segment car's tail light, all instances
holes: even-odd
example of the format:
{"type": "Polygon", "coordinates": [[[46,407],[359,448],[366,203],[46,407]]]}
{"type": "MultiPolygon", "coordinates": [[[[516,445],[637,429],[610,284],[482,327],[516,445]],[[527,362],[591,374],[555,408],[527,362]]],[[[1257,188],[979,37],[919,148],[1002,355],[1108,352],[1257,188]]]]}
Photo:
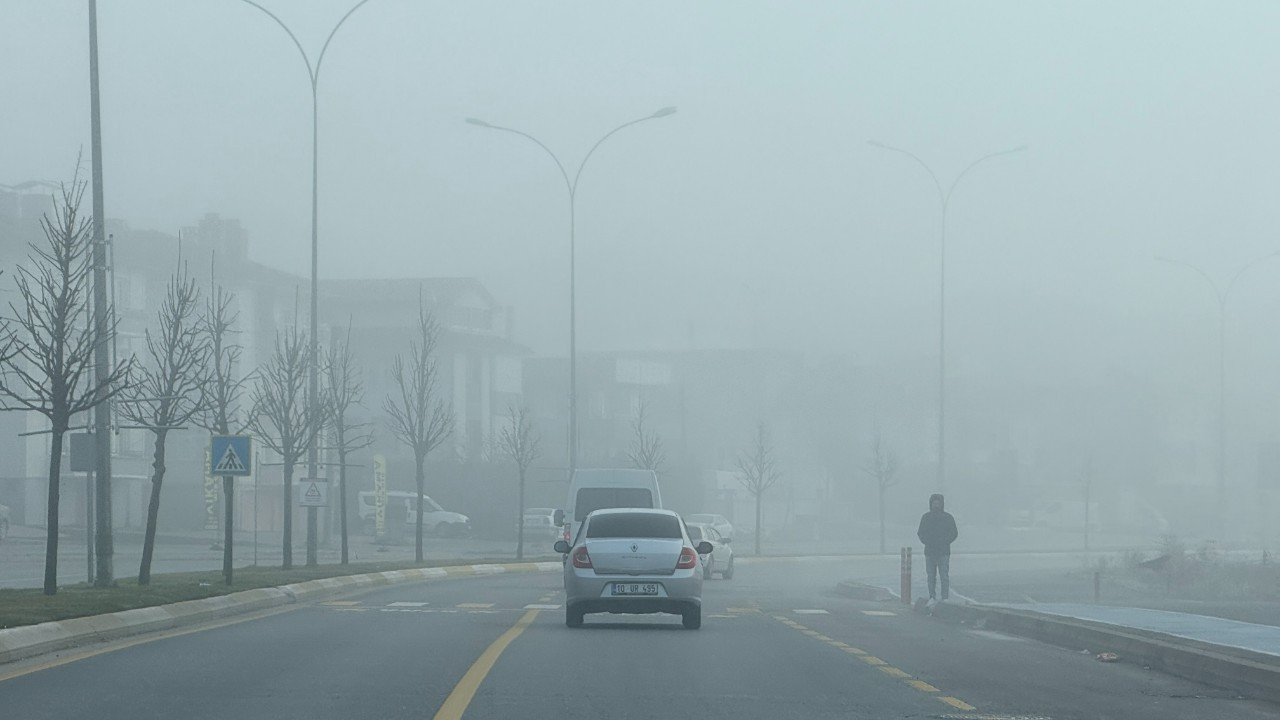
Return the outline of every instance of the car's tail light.
{"type": "Polygon", "coordinates": [[[570,531],[567,525],[564,530],[563,537],[564,541],[567,543],[571,542],[570,531]]]}
{"type": "Polygon", "coordinates": [[[581,569],[592,569],[593,566],[586,547],[582,545],[573,551],[572,558],[572,563],[573,567],[581,569]]]}
{"type": "Polygon", "coordinates": [[[698,556],[695,550],[689,547],[684,547],[681,551],[676,567],[678,569],[692,569],[696,567],[698,556]]]}

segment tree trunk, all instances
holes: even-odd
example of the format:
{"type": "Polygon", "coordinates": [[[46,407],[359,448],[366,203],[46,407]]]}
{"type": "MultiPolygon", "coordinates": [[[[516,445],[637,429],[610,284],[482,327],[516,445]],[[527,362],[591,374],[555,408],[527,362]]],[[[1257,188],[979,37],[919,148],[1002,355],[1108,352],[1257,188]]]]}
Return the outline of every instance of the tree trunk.
{"type": "Polygon", "coordinates": [[[235,478],[231,476],[223,476],[224,496],[225,503],[224,514],[224,541],[223,568],[225,584],[229,586],[233,583],[234,503],[235,478]]]}
{"type": "Polygon", "coordinates": [[[419,454],[416,458],[415,478],[417,494],[416,515],[415,562],[421,565],[424,561],[423,546],[423,512],[424,480],[424,456],[419,454]]]}
{"type": "Polygon", "coordinates": [[[152,483],[147,515],[147,521],[138,578],[138,585],[149,585],[151,569],[160,503],[161,489],[166,470],[165,461],[166,431],[158,430],[155,434],[152,483]]]}
{"type": "Polygon", "coordinates": [[[341,565],[347,565],[349,561],[347,490],[346,480],[347,456],[343,434],[339,431],[338,439],[339,455],[339,481],[338,485],[339,497],[339,515],[341,554],[341,565]]]}
{"type": "Polygon", "coordinates": [[[52,437],[49,471],[49,481],[47,515],[47,532],[45,570],[43,591],[45,595],[54,596],[57,591],[57,575],[61,463],[64,432],[55,425],[52,437]]]}
{"type": "Polygon", "coordinates": [[[758,556],[761,554],[761,523],[762,513],[761,509],[762,499],[762,493],[757,493],[755,497],[756,501],[755,508],[755,532],[754,545],[755,555],[758,556]]]}
{"type": "Polygon", "coordinates": [[[283,491],[284,504],[283,527],[282,567],[287,570],[292,568],[292,484],[294,468],[294,460],[286,455],[284,464],[283,491]]]}
{"type": "Polygon", "coordinates": [[[523,520],[525,505],[525,472],[522,467],[519,471],[519,477],[518,481],[519,491],[518,537],[516,555],[517,560],[523,560],[524,544],[524,524],[523,520]]]}
{"type": "Polygon", "coordinates": [[[886,517],[885,500],[886,490],[884,486],[880,484],[878,499],[879,533],[879,551],[882,555],[886,550],[886,541],[885,537],[886,531],[885,527],[886,521],[886,517]]]}

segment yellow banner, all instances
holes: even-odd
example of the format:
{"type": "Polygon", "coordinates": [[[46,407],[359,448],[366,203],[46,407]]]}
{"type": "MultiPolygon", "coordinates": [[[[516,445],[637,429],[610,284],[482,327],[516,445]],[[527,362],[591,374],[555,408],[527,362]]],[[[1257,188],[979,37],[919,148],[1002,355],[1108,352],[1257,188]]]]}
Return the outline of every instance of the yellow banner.
{"type": "Polygon", "coordinates": [[[383,455],[375,455],[373,459],[373,479],[375,499],[375,535],[381,536],[385,530],[385,514],[387,499],[386,474],[386,461],[383,455]]]}

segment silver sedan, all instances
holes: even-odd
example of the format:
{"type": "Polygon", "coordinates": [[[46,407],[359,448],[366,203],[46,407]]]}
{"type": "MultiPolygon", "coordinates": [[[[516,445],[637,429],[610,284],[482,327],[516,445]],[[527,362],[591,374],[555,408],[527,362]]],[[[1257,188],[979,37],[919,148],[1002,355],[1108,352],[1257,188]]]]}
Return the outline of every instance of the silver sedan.
{"type": "Polygon", "coordinates": [[[568,555],[564,572],[566,596],[566,626],[580,628],[587,613],[647,614],[663,612],[681,615],[686,629],[698,629],[701,625],[701,601],[703,574],[700,555],[712,551],[709,543],[694,543],[688,536],[679,515],[671,511],[656,509],[607,509],[594,511],[586,517],[573,545],[561,540],[555,544],[556,551],[568,555]]]}

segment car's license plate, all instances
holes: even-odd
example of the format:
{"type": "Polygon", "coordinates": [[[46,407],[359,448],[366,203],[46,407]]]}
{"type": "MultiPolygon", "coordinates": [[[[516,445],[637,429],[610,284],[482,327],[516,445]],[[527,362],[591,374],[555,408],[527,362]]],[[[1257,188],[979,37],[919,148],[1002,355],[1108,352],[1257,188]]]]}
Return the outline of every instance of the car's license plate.
{"type": "Polygon", "coordinates": [[[614,583],[611,592],[612,596],[631,596],[635,595],[646,596],[653,596],[658,594],[658,585],[655,583],[614,583]]]}

